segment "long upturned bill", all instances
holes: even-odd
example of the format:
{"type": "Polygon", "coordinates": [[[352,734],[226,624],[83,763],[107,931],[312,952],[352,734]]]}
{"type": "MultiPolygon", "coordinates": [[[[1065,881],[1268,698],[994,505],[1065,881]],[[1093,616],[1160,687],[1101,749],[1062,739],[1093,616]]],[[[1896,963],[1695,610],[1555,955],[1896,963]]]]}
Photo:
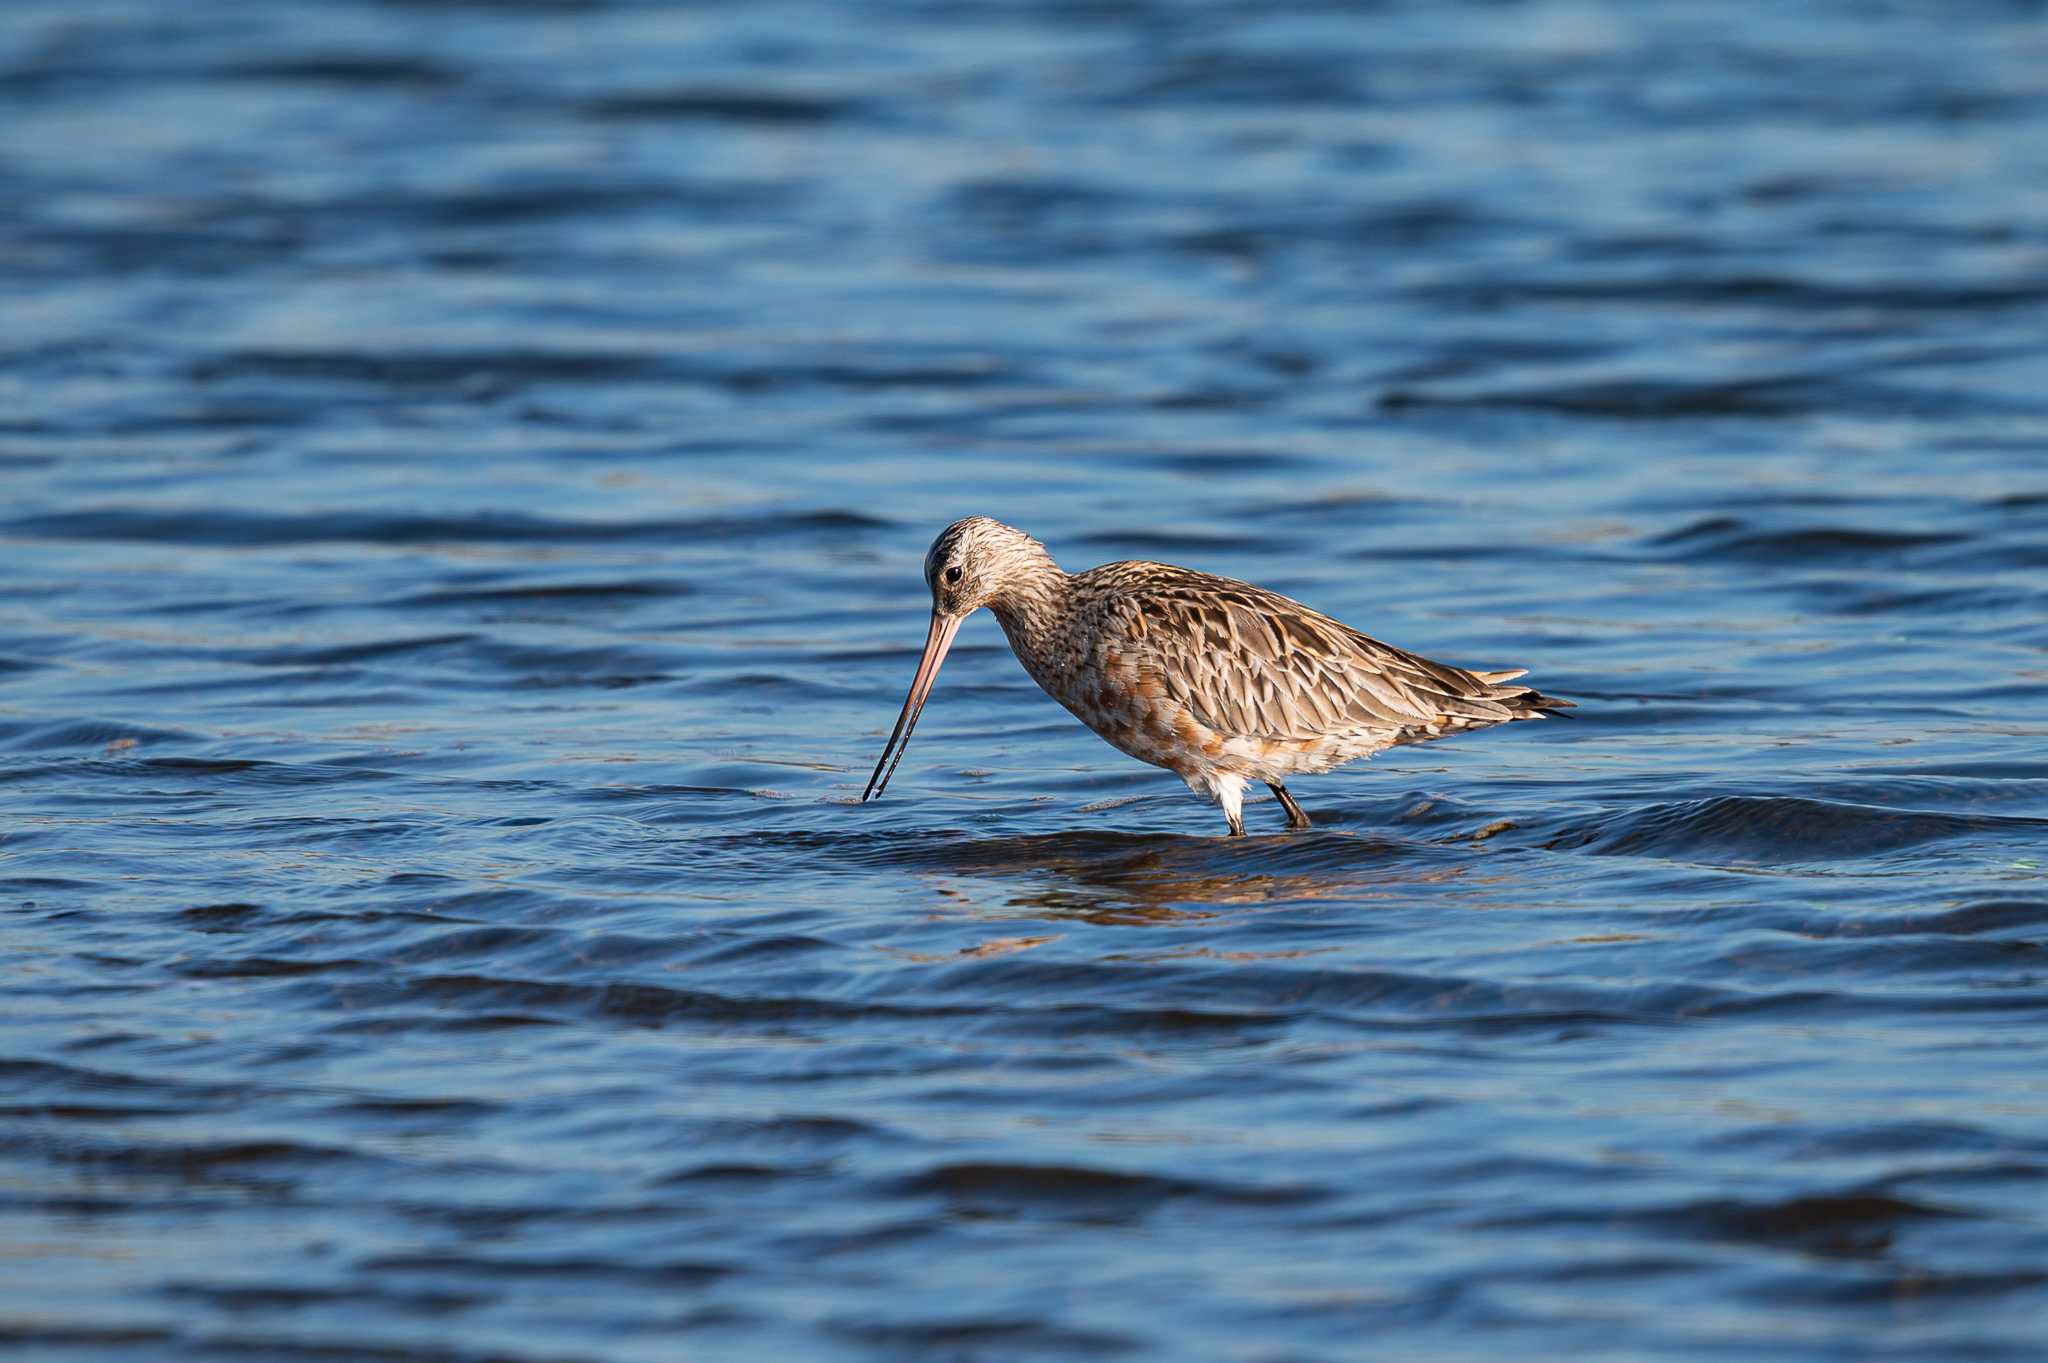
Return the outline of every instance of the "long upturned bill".
{"type": "Polygon", "coordinates": [[[963,617],[945,615],[935,611],[931,619],[927,640],[913,681],[901,712],[862,797],[863,802],[881,795],[907,747],[926,700],[963,617]]]}

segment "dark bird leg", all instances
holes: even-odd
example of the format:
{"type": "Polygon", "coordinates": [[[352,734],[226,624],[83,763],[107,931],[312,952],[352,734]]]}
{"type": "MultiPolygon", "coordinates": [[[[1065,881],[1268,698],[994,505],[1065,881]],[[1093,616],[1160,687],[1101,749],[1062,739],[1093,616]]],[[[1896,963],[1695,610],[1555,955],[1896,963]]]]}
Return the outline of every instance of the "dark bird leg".
{"type": "Polygon", "coordinates": [[[1269,788],[1284,807],[1288,815],[1290,830],[1305,830],[1312,826],[1310,818],[1282,784],[1268,783],[1269,788]]]}
{"type": "Polygon", "coordinates": [[[1241,812],[1235,809],[1226,809],[1226,816],[1229,822],[1230,836],[1235,837],[1245,837],[1245,829],[1241,812]]]}

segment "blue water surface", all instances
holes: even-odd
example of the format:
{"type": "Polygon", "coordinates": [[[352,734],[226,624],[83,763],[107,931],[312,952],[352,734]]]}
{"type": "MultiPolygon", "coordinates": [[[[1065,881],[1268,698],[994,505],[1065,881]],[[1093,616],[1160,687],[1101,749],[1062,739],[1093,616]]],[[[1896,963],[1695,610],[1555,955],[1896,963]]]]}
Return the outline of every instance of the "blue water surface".
{"type": "Polygon", "coordinates": [[[1088,1360],[1921,1360],[2035,1363],[2048,1332],[2048,27],[2036,5],[938,3],[11,0],[0,21],[0,1352],[65,1363],[1088,1360]],[[1028,528],[1069,567],[1149,556],[1259,581],[1434,658],[1530,673],[1577,714],[1388,754],[1294,788],[1317,824],[1299,835],[1262,799],[1240,841],[1172,776],[1115,754],[1035,689],[985,614],[969,621],[885,801],[858,803],[924,637],[924,545],[968,512],[1028,528]]]}

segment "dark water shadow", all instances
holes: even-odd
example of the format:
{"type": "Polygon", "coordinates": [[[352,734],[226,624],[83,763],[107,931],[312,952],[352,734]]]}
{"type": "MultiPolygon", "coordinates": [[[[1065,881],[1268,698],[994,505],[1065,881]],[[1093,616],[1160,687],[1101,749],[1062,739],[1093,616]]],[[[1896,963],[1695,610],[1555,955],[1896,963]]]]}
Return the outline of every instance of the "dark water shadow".
{"type": "Polygon", "coordinates": [[[1440,884],[1468,876],[1467,851],[1457,847],[1333,829],[1238,838],[1094,831],[987,837],[951,830],[864,834],[756,833],[729,840],[763,856],[764,843],[778,849],[764,859],[781,866],[797,845],[863,869],[990,882],[1007,887],[1005,908],[1048,917],[1114,925],[1182,922],[1236,910],[1339,899],[1392,887],[1440,884]]]}

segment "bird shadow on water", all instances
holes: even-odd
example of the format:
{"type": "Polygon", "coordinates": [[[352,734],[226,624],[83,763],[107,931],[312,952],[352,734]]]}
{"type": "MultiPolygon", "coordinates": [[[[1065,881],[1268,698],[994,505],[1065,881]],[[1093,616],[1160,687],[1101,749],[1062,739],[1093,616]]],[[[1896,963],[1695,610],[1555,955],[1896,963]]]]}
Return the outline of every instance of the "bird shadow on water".
{"type": "Polygon", "coordinates": [[[853,860],[864,869],[886,868],[934,883],[936,893],[956,903],[998,907],[1002,917],[1027,916],[1121,926],[1182,923],[1313,902],[1372,898],[1413,886],[1469,878],[1474,868],[1462,849],[1369,833],[1327,829],[1239,838],[1079,830],[982,838],[954,828],[822,838],[802,835],[804,841],[829,843],[833,854],[853,860]]]}

